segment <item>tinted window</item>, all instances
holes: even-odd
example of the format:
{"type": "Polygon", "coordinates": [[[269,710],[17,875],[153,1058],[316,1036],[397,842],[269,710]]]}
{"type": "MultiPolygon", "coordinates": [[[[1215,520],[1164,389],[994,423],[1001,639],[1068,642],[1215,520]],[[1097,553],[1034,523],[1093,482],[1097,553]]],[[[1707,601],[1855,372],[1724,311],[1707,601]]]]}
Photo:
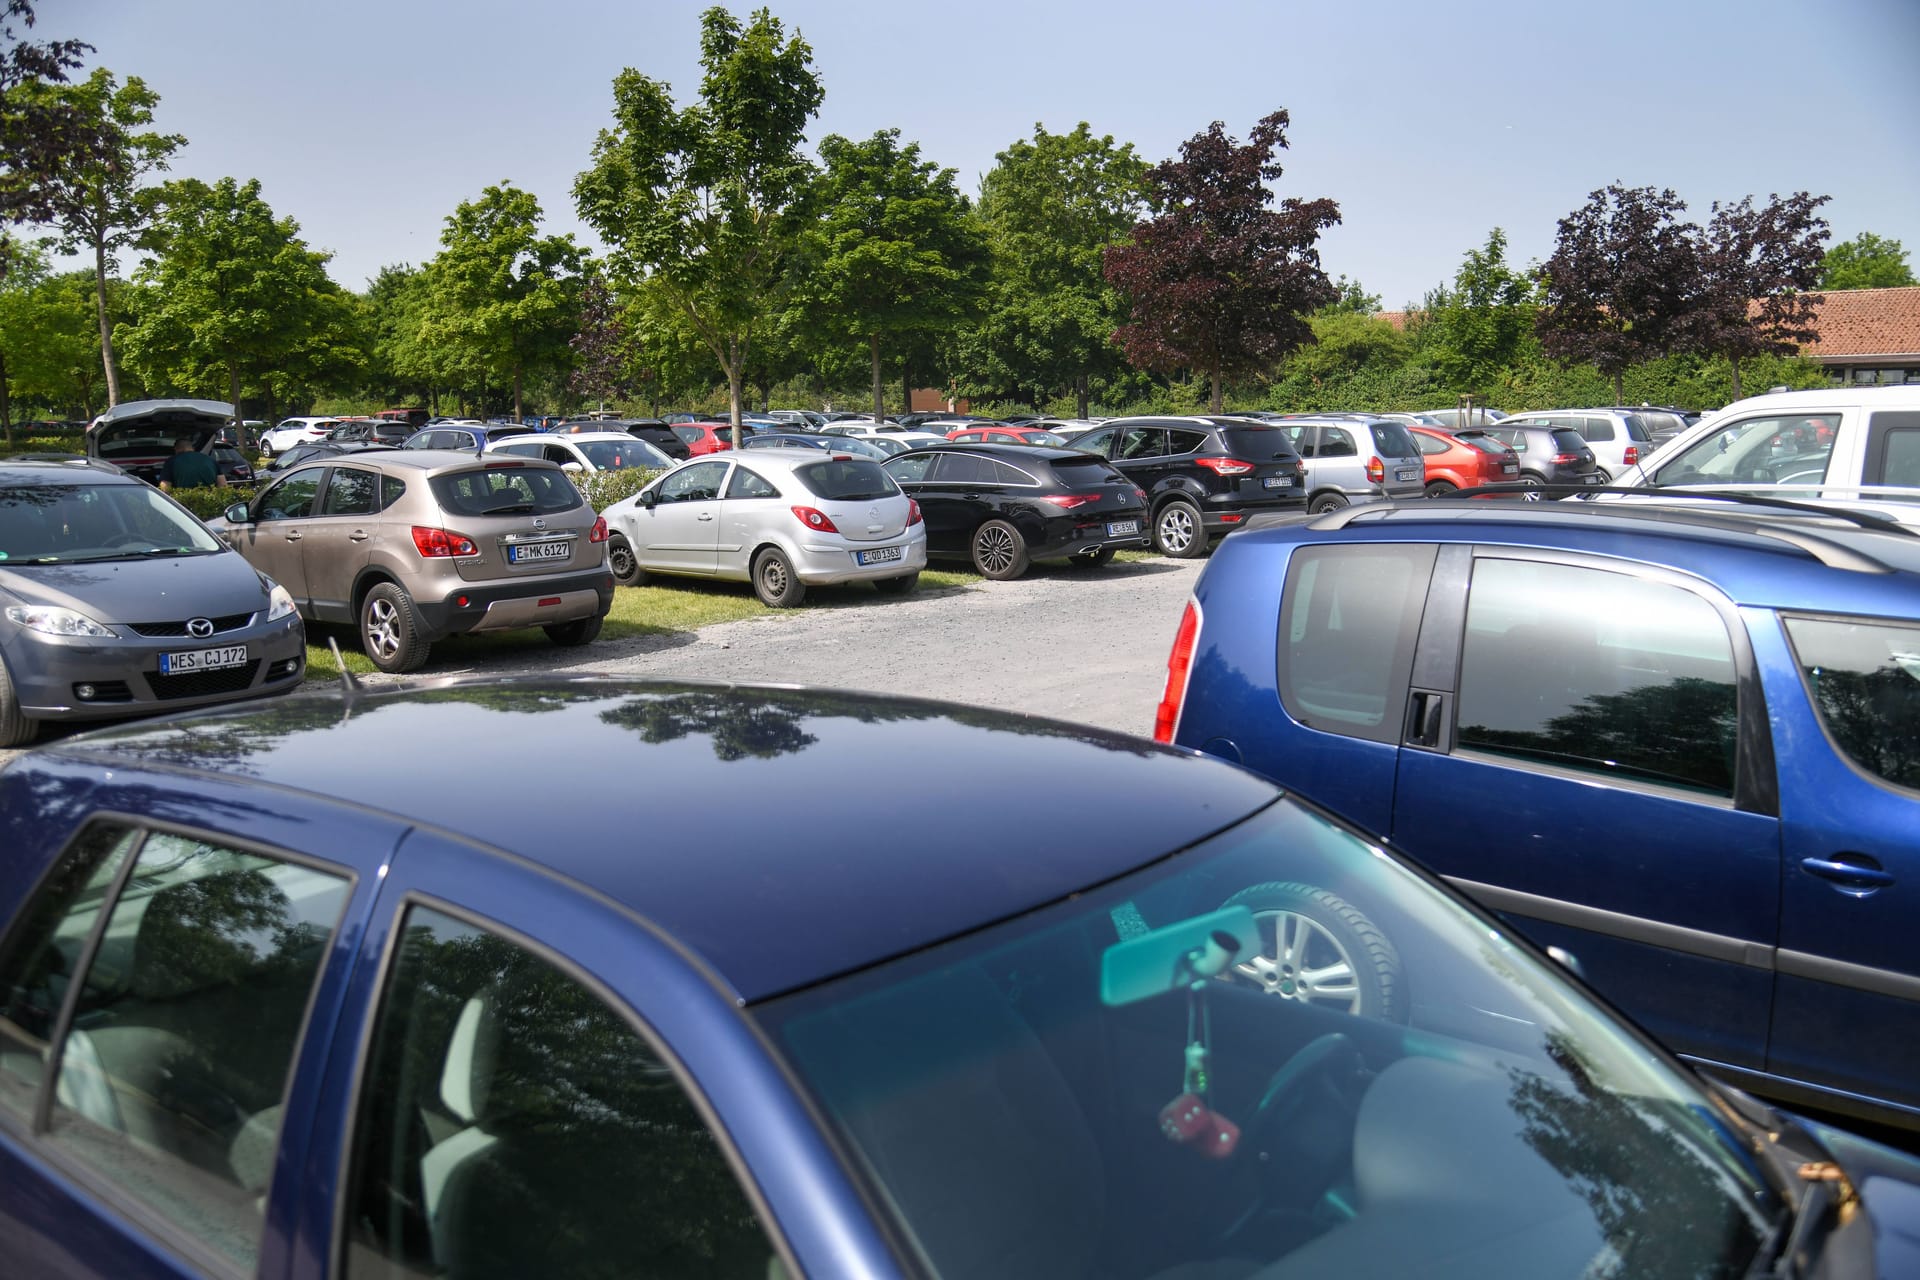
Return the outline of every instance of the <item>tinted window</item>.
{"type": "Polygon", "coordinates": [[[1463,432],[1455,438],[1461,443],[1481,452],[1497,456],[1511,452],[1508,446],[1488,435],[1475,432],[1463,432]]]}
{"type": "Polygon", "coordinates": [[[406,491],[406,482],[392,475],[381,475],[381,490],[382,496],[381,509],[383,510],[393,505],[406,491]]]}
{"type": "Polygon", "coordinates": [[[941,455],[930,453],[917,453],[907,456],[903,456],[887,464],[885,469],[897,482],[908,483],[918,482],[925,479],[934,461],[941,455]]]}
{"type": "Polygon", "coordinates": [[[1236,457],[1256,462],[1290,460],[1298,456],[1286,431],[1276,427],[1235,426],[1221,429],[1219,435],[1227,451],[1236,457]]]}
{"type": "Polygon", "coordinates": [[[310,512],[320,487],[322,468],[316,467],[296,472],[268,489],[258,500],[253,512],[255,520],[265,520],[304,517],[310,512]]]}
{"type": "Polygon", "coordinates": [[[1587,448],[1587,442],[1578,432],[1570,429],[1554,429],[1549,434],[1556,452],[1578,455],[1587,448]]]}
{"type": "Polygon", "coordinates": [[[1701,596],[1629,574],[1562,565],[1481,557],[1473,569],[1458,694],[1458,745],[1610,775],[1730,795],[1733,789],[1737,706],[1731,641],[1719,614],[1701,596]]]}
{"type": "Polygon", "coordinates": [[[1318,428],[1318,440],[1316,456],[1324,458],[1336,458],[1353,457],[1358,454],[1353,433],[1345,428],[1327,426],[1318,428]]]}
{"type": "Polygon", "coordinates": [[[1165,456],[1167,452],[1167,433],[1165,429],[1154,427],[1124,428],[1120,438],[1118,457],[1127,460],[1165,456]]]}
{"type": "Polygon", "coordinates": [[[576,509],[583,501],[563,472],[543,467],[498,464],[472,470],[434,476],[428,481],[441,506],[452,514],[478,516],[502,514],[547,514],[576,509]]]}
{"type": "Polygon", "coordinates": [[[736,466],[729,478],[724,496],[730,499],[739,498],[776,498],[780,496],[778,488],[758,474],[742,466],[736,466]]]}
{"type": "Polygon", "coordinates": [[[657,467],[661,460],[656,453],[638,441],[625,442],[615,441],[589,441],[577,445],[580,451],[596,469],[609,470],[657,467]]]}
{"type": "Polygon", "coordinates": [[[1648,422],[1640,416],[1634,415],[1626,415],[1625,420],[1628,437],[1638,443],[1649,443],[1652,437],[1648,422]]]}
{"type": "Polygon", "coordinates": [[[1420,453],[1427,456],[1436,456],[1448,452],[1450,446],[1440,439],[1431,436],[1415,434],[1414,441],[1420,453]]]}
{"type": "Polygon", "coordinates": [[[1784,620],[1802,675],[1825,727],[1843,753],[1863,769],[1890,783],[1920,791],[1920,624],[1788,617],[1784,620]]]}
{"type": "Polygon", "coordinates": [[[1413,457],[1419,450],[1410,434],[1403,425],[1392,423],[1388,424],[1374,424],[1371,429],[1376,449],[1385,457],[1413,457]]]}
{"type": "Polygon", "coordinates": [[[333,471],[327,487],[321,515],[369,515],[379,509],[378,493],[379,486],[377,473],[353,469],[337,468],[333,471]]]}
{"type": "Polygon", "coordinates": [[[1084,459],[1056,459],[1050,464],[1055,477],[1066,487],[1080,489],[1098,488],[1110,481],[1120,479],[1117,473],[1101,459],[1089,457],[1084,459]]]}
{"type": "Polygon", "coordinates": [[[865,459],[835,459],[802,465],[793,472],[806,488],[824,500],[861,501],[891,496],[898,491],[880,464],[865,459]]]}
{"type": "Polygon", "coordinates": [[[1429,544],[1307,548],[1294,556],[1282,600],[1278,672],[1281,695],[1290,714],[1312,728],[1378,741],[1397,741],[1414,646],[1436,548],[1429,544]]]}
{"type": "Polygon", "coordinates": [[[1709,433],[1660,469],[1653,479],[1656,484],[1743,484],[1819,483],[1825,479],[1837,415],[1800,415],[1748,418],[1709,433]]]}
{"type": "Polygon", "coordinates": [[[1586,417],[1571,423],[1575,430],[1585,439],[1590,442],[1612,442],[1615,438],[1616,434],[1613,422],[1609,419],[1600,417],[1586,417]]]}
{"type": "Polygon", "coordinates": [[[1113,428],[1098,428],[1084,433],[1072,439],[1069,447],[1104,456],[1108,455],[1115,432],[1113,428]]]}
{"type": "Polygon", "coordinates": [[[1862,484],[1920,487],[1920,412],[1882,412],[1871,415],[1866,460],[1862,484]]]}
{"type": "Polygon", "coordinates": [[[1209,432],[1174,429],[1169,431],[1169,452],[1176,455],[1196,452],[1205,446],[1209,437],[1209,432]]]}
{"type": "Polygon", "coordinates": [[[977,455],[953,453],[939,454],[931,473],[934,481],[943,484],[993,484],[996,479],[991,460],[977,455]]]}
{"type": "MultiPolygon", "coordinates": [[[[285,1093],[312,992],[348,895],[349,883],[341,877],[173,834],[148,833],[89,960],[62,1047],[49,1139],[163,1217],[199,1245],[251,1271],[255,1259],[285,1093]]],[[[81,896],[75,911],[96,917],[100,906],[81,896]]]]}
{"type": "Polygon", "coordinates": [[[688,426],[675,426],[672,432],[688,445],[697,444],[705,439],[705,433],[700,429],[688,426]]]}
{"type": "Polygon", "coordinates": [[[504,938],[418,906],[408,912],[373,1041],[355,1129],[343,1248],[347,1277],[714,1277],[759,1280],[782,1271],[720,1146],[667,1065],[617,1012],[566,974],[504,938]]]}

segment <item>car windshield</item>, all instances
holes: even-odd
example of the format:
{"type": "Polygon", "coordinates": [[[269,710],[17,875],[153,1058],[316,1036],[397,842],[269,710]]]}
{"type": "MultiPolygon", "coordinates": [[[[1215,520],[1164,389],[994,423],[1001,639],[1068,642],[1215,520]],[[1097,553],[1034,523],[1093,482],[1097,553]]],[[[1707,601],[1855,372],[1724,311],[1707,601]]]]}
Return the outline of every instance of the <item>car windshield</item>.
{"type": "Polygon", "coordinates": [[[597,470],[610,470],[633,468],[661,469],[671,465],[669,460],[645,443],[636,439],[625,441],[591,441],[575,445],[597,470]]]}
{"type": "Polygon", "coordinates": [[[890,476],[875,462],[862,459],[832,459],[796,468],[795,474],[812,493],[823,499],[846,501],[862,501],[894,496],[899,492],[890,476]]]}
{"type": "Polygon", "coordinates": [[[1062,446],[1066,444],[1065,438],[1048,431],[1033,430],[1025,433],[1023,437],[1023,443],[1034,446],[1062,446]]]}
{"type": "Polygon", "coordinates": [[[1178,855],[1065,901],[755,1009],[914,1246],[936,1274],[1197,1275],[1228,1262],[1263,1277],[1423,1274],[1441,1257],[1454,1275],[1740,1277],[1787,1208],[1738,1140],[1735,1120],[1680,1070],[1597,1008],[1491,919],[1468,911],[1375,847],[1285,800],[1178,855]]]}
{"type": "Polygon", "coordinates": [[[1263,461],[1291,460],[1297,455],[1288,431],[1278,427],[1241,426],[1221,429],[1220,434],[1227,450],[1235,456],[1258,462],[1263,461]]]}
{"type": "Polygon", "coordinates": [[[212,553],[224,547],[206,528],[158,491],[144,484],[88,485],[50,484],[0,488],[0,560],[8,564],[45,564],[212,553]]]}
{"type": "Polygon", "coordinates": [[[1659,469],[1652,482],[1659,486],[1712,484],[1763,485],[1792,483],[1813,484],[1825,480],[1833,436],[1826,417],[1798,415],[1753,418],[1707,434],[1659,469]]]}
{"type": "Polygon", "coordinates": [[[1479,451],[1497,456],[1507,454],[1512,451],[1500,441],[1480,432],[1474,431],[1462,431],[1454,437],[1459,442],[1479,451]]]}
{"type": "Polygon", "coordinates": [[[502,462],[469,470],[433,476],[429,484],[443,509],[456,515],[475,516],[510,514],[549,514],[576,509],[583,501],[564,473],[558,469],[515,462],[502,462]]]}

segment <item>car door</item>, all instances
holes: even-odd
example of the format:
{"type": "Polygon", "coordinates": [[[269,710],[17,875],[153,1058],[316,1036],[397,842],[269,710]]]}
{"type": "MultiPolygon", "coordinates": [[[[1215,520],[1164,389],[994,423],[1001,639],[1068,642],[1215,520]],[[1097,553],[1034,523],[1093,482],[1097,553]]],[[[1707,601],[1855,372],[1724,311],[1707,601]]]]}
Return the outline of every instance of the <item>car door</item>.
{"type": "Polygon", "coordinates": [[[729,463],[723,459],[690,464],[667,474],[656,486],[657,501],[651,506],[636,504],[633,522],[638,539],[634,548],[642,566],[671,572],[711,576],[716,572],[719,529],[720,494],[729,463]]]}
{"type": "Polygon", "coordinates": [[[970,555],[969,540],[973,529],[984,520],[984,501],[978,489],[989,473],[965,455],[934,449],[903,455],[884,465],[904,493],[919,504],[927,530],[929,555],[950,557],[970,555]]]}
{"type": "Polygon", "coordinates": [[[1438,562],[1406,702],[1390,829],[1393,842],[1520,926],[1539,943],[1561,945],[1576,954],[1589,981],[1680,1052],[1752,1069],[1765,1063],[1780,905],[1780,828],[1767,710],[1746,629],[1728,601],[1688,577],[1625,561],[1512,549],[1449,547],[1438,562]]]}
{"type": "Polygon", "coordinates": [[[736,463],[727,478],[720,502],[720,515],[716,551],[716,570],[721,576],[745,580],[750,570],[749,557],[777,520],[794,520],[777,486],[758,471],[736,463]]]}
{"type": "Polygon", "coordinates": [[[293,1280],[383,1280],[398,1275],[771,1275],[886,1274],[896,1269],[806,1106],[725,988],[684,950],[610,901],[517,861],[423,830],[392,861],[354,977],[355,1011],[336,1037],[326,1096],[336,1108],[315,1126],[337,1140],[309,1162],[313,1210],[303,1221],[293,1280]]]}
{"type": "Polygon", "coordinates": [[[370,558],[380,507],[380,473],[368,467],[336,466],[330,469],[313,515],[301,522],[300,556],[312,618],[322,621],[344,623],[353,622],[353,584],[370,558]]]}
{"type": "Polygon", "coordinates": [[[1160,493],[1173,486],[1177,467],[1169,455],[1168,431],[1166,427],[1158,424],[1121,426],[1117,433],[1112,461],[1120,471],[1151,496],[1160,493]]]}
{"type": "Polygon", "coordinates": [[[1866,433],[1861,484],[1868,486],[1891,486],[1920,489],[1920,411],[1881,411],[1871,413],[1866,433]]]}
{"type": "Polygon", "coordinates": [[[228,541],[256,568],[290,591],[301,614],[311,616],[310,594],[304,570],[302,545],[327,469],[323,464],[298,468],[260,493],[250,507],[250,522],[227,528],[228,541]]]}
{"type": "Polygon", "coordinates": [[[1750,628],[1777,695],[1772,700],[1779,739],[1793,744],[1794,785],[1783,789],[1783,885],[1775,1002],[1767,1069],[1778,1075],[1920,1108],[1920,1074],[1915,1071],[1915,1046],[1920,1044],[1920,950],[1912,925],[1920,916],[1920,824],[1914,819],[1920,786],[1920,621],[1789,615],[1750,610],[1750,628]]]}

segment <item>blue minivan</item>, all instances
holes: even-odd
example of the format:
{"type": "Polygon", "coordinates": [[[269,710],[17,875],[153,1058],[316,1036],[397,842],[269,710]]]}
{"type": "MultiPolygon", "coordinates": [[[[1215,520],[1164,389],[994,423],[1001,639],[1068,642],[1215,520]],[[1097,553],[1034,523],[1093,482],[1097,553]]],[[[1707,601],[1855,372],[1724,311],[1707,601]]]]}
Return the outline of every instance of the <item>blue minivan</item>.
{"type": "Polygon", "coordinates": [[[1271,521],[1226,540],[1200,578],[1176,640],[1157,736],[1244,764],[1376,833],[1546,944],[1574,953],[1589,981],[1683,1055],[1755,1090],[1799,1104],[1920,1128],[1920,602],[1920,536],[1866,511],[1624,497],[1577,502],[1428,502],[1271,521]]]}

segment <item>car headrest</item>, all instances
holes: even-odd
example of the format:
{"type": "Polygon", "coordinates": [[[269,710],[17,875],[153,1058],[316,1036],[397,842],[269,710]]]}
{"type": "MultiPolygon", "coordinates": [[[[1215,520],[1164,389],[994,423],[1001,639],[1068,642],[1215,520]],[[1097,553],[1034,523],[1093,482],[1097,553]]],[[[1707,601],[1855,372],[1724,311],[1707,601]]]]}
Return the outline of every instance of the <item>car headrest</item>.
{"type": "Polygon", "coordinates": [[[500,1029],[496,1002],[484,992],[467,999],[455,1024],[442,1071],[441,1098],[448,1111],[462,1123],[475,1124],[484,1117],[496,1071],[500,1029]]]}
{"type": "Polygon", "coordinates": [[[223,871],[161,889],[147,903],[135,942],[131,978],[133,994],[150,999],[166,999],[237,982],[261,966],[277,948],[291,921],[291,905],[285,894],[257,869],[223,871]]]}

